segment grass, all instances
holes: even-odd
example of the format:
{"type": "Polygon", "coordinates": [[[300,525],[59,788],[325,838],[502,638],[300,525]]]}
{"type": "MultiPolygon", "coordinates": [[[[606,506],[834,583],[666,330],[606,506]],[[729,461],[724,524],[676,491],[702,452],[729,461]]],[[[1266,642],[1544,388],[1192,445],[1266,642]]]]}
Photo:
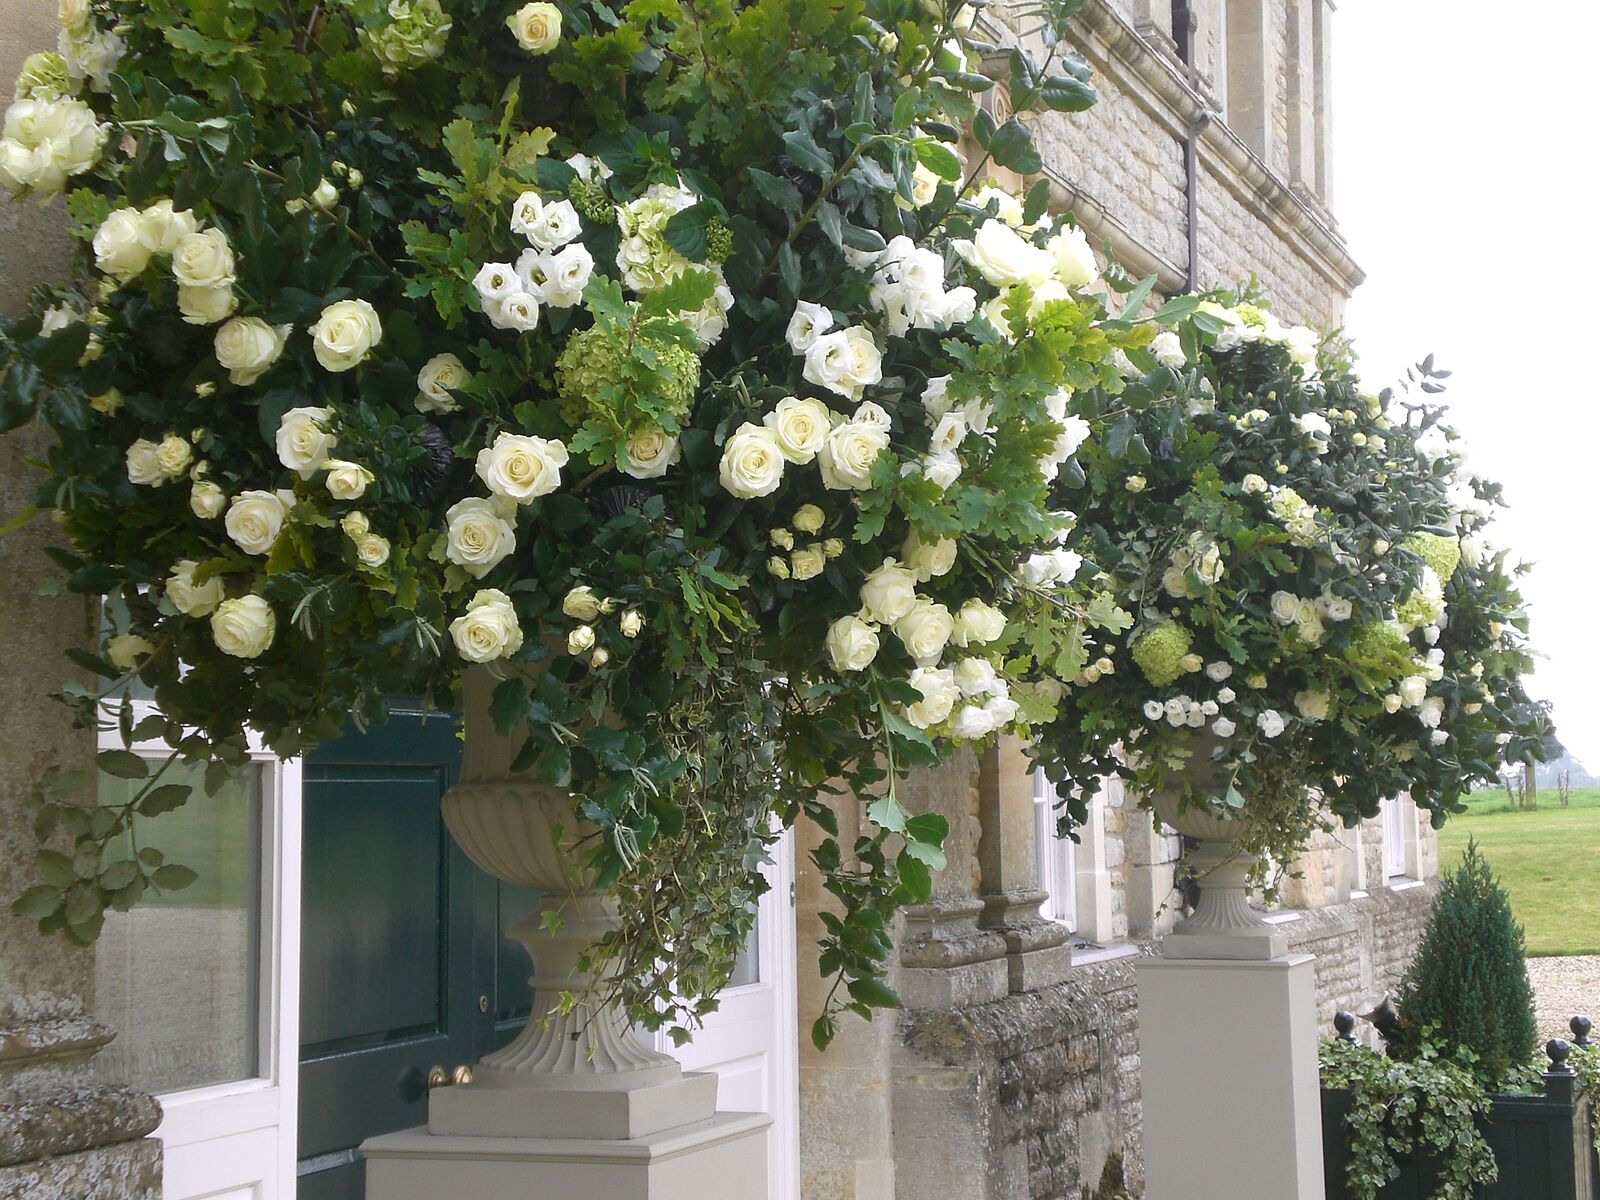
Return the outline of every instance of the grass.
{"type": "Polygon", "coordinates": [[[1570,807],[1561,807],[1554,788],[1541,789],[1537,811],[1513,811],[1503,791],[1479,793],[1467,800],[1468,812],[1452,816],[1439,835],[1441,869],[1455,867],[1470,837],[1475,839],[1509,894],[1517,919],[1524,925],[1529,956],[1600,955],[1600,888],[1595,885],[1594,863],[1600,859],[1600,789],[1572,789],[1570,807]]]}

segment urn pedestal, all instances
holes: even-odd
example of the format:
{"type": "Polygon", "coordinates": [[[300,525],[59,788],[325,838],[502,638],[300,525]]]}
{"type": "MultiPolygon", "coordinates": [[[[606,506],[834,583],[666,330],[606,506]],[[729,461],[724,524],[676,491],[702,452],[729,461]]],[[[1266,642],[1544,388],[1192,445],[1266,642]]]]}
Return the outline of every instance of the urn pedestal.
{"type": "Polygon", "coordinates": [[[1201,843],[1185,860],[1195,869],[1200,896],[1194,912],[1177,923],[1163,942],[1163,955],[1168,958],[1266,961],[1285,957],[1288,951],[1287,937],[1279,928],[1264,921],[1248,904],[1246,880],[1257,859],[1236,850],[1236,839],[1245,831],[1244,821],[1222,818],[1200,808],[1181,810],[1176,794],[1163,793],[1153,797],[1153,805],[1160,818],[1178,832],[1201,843]]]}
{"type": "Polygon", "coordinates": [[[767,1192],[766,1114],[716,1113],[717,1076],[683,1072],[676,1060],[641,1043],[622,1010],[607,998],[605,981],[583,973],[579,963],[587,947],[619,926],[616,902],[582,870],[583,840],[596,831],[575,818],[567,793],[510,769],[521,741],[497,735],[488,709],[494,681],[485,669],[474,669],[463,680],[465,739],[462,778],[443,798],[444,824],[469,858],[493,877],[540,891],[540,907],[508,932],[531,953],[535,1006],[521,1035],[474,1065],[471,1081],[430,1091],[428,1125],[366,1142],[368,1200],[413,1200],[458,1194],[488,1200],[579,1192],[587,1200],[669,1200],[715,1194],[760,1200],[767,1192]],[[580,998],[563,1012],[563,993],[580,998]]]}

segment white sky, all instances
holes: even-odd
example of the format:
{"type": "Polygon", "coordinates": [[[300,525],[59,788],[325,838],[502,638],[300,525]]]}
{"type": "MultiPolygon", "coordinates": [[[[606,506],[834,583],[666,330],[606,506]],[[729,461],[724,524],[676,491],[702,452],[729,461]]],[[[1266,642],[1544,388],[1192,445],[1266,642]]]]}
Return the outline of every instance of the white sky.
{"type": "Polygon", "coordinates": [[[1600,277],[1600,170],[1596,164],[1595,54],[1600,50],[1600,5],[1591,0],[1528,0],[1512,6],[1483,0],[1344,0],[1334,18],[1333,209],[1367,278],[1346,309],[1367,384],[1382,387],[1429,353],[1454,374],[1445,397],[1477,473],[1504,483],[1509,504],[1490,536],[1536,565],[1527,583],[1535,645],[1544,655],[1529,692],[1553,702],[1558,736],[1593,772],[1600,766],[1600,466],[1600,389],[1592,360],[1600,345],[1600,316],[1588,299],[1600,277]]]}

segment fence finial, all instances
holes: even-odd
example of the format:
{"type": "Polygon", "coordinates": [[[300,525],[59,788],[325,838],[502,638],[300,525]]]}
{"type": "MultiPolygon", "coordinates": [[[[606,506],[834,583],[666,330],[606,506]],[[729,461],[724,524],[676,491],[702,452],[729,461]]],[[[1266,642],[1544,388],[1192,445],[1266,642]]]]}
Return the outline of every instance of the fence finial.
{"type": "Polygon", "coordinates": [[[1548,1074],[1569,1075],[1574,1074],[1573,1069],[1566,1063],[1573,1047],[1563,1038],[1554,1038],[1546,1043],[1545,1050],[1550,1062],[1548,1074]]]}
{"type": "Polygon", "coordinates": [[[1592,1028],[1592,1021],[1587,1015],[1575,1015],[1570,1019],[1569,1028],[1573,1035],[1573,1045],[1581,1049],[1588,1049],[1590,1045],[1589,1034],[1592,1028]]]}
{"type": "Polygon", "coordinates": [[[1337,1040],[1354,1046],[1356,1040],[1353,1034],[1357,1019],[1354,1014],[1347,1011],[1339,1010],[1335,1015],[1333,1024],[1338,1035],[1337,1040]]]}

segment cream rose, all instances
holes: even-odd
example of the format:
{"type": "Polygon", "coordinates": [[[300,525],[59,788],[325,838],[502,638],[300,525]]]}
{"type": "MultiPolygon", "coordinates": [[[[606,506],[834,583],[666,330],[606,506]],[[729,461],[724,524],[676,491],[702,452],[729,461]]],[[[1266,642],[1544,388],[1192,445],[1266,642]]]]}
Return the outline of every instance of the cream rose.
{"type": "Polygon", "coordinates": [[[1293,624],[1297,619],[1300,603],[1299,598],[1288,592],[1280,590],[1273,593],[1270,599],[1271,610],[1275,618],[1282,624],[1293,624]]]}
{"type": "Polygon", "coordinates": [[[562,610],[565,615],[586,622],[594,621],[602,612],[601,604],[590,586],[580,585],[570,589],[563,600],[562,610]]]}
{"type": "Polygon", "coordinates": [[[623,469],[626,474],[637,479],[650,479],[662,477],[670,467],[680,461],[681,449],[678,437],[669,435],[661,428],[653,428],[635,436],[630,441],[627,452],[628,463],[623,469]]]}
{"type": "Polygon", "coordinates": [[[143,637],[133,634],[120,634],[107,639],[104,645],[104,656],[112,665],[121,670],[126,671],[133,669],[141,659],[154,652],[155,645],[143,637]]]}
{"type": "Polygon", "coordinates": [[[292,505],[285,502],[279,493],[261,490],[248,490],[237,494],[231,500],[225,520],[225,529],[232,540],[246,553],[263,555],[269,552],[276,540],[292,505]]]}
{"type": "Polygon", "coordinates": [[[163,485],[167,480],[157,460],[158,445],[148,439],[138,438],[130,445],[125,455],[127,476],[135,485],[158,487],[163,485]]]}
{"type": "Polygon", "coordinates": [[[190,507],[195,516],[202,519],[213,519],[222,514],[228,499],[220,486],[208,481],[202,481],[194,484],[191,490],[190,507]]]}
{"type": "Polygon", "coordinates": [[[219,364],[228,370],[230,382],[243,387],[252,384],[280,358],[292,327],[289,323],[275,327],[256,317],[235,317],[221,326],[214,337],[214,351],[219,364]]]}
{"type": "Polygon", "coordinates": [[[568,653],[574,655],[585,653],[594,647],[596,640],[595,632],[590,625],[581,625],[569,632],[567,640],[568,653]]]}
{"type": "Polygon", "coordinates": [[[803,547],[793,550],[790,556],[790,577],[798,582],[817,577],[823,572],[827,559],[824,547],[818,543],[811,543],[803,547]]]}
{"type": "Polygon", "coordinates": [[[796,510],[791,523],[796,531],[804,533],[815,533],[821,530],[825,522],[825,514],[821,508],[813,504],[805,504],[796,510]]]}
{"type": "Polygon", "coordinates": [[[821,305],[799,300],[786,329],[786,339],[793,352],[798,355],[805,354],[820,336],[832,329],[834,321],[831,311],[821,305]]]}
{"type": "Polygon", "coordinates": [[[842,330],[819,335],[805,351],[803,375],[807,381],[853,400],[859,399],[865,387],[882,382],[882,356],[872,335],[862,327],[855,326],[842,330]]]}
{"type": "Polygon", "coordinates": [[[889,446],[889,432],[876,422],[845,421],[832,429],[818,454],[818,464],[824,486],[834,490],[864,490],[870,487],[872,470],[879,454],[889,446]]]}
{"type": "Polygon", "coordinates": [[[802,464],[811,462],[822,447],[832,427],[832,414],[822,402],[815,399],[789,396],[779,400],[775,408],[763,418],[763,425],[772,431],[785,458],[791,463],[802,464]]]}
{"type": "Polygon", "coordinates": [[[140,213],[135,209],[124,208],[111,212],[95,232],[92,244],[98,269],[120,281],[126,281],[141,273],[149,263],[151,252],[143,237],[143,224],[140,213]]]}
{"type": "Polygon", "coordinates": [[[1055,274],[1055,261],[1050,253],[1031,244],[1002,220],[991,219],[982,224],[972,240],[958,239],[952,243],[957,252],[982,275],[985,280],[996,287],[1006,287],[1017,284],[1041,282],[1055,274]]]}
{"type": "Polygon", "coordinates": [[[856,672],[865,669],[875,658],[879,649],[879,638],[875,628],[854,614],[837,619],[830,627],[825,639],[825,645],[834,669],[840,672],[856,672]]]}
{"type": "Polygon", "coordinates": [[[859,591],[865,616],[871,621],[882,624],[892,624],[911,611],[918,599],[915,592],[915,574],[892,558],[886,558],[881,565],[867,576],[859,591]]]}
{"type": "Polygon", "coordinates": [[[177,301],[180,314],[186,323],[198,325],[210,325],[226,319],[236,310],[237,298],[230,283],[214,286],[180,286],[177,290],[177,301]]]}
{"type": "Polygon", "coordinates": [[[893,627],[897,636],[918,666],[927,667],[935,665],[949,642],[954,630],[954,621],[947,606],[919,596],[915,601],[910,611],[896,621],[893,627]]]}
{"type": "Polygon", "coordinates": [[[327,473],[324,482],[329,493],[334,499],[347,501],[359,499],[374,480],[374,473],[359,464],[346,460],[330,460],[324,463],[327,473]]]}
{"type": "Polygon", "coordinates": [[[309,328],[316,358],[323,368],[332,372],[343,372],[359,365],[382,340],[381,322],[373,306],[364,299],[339,301],[323,309],[317,322],[309,328]]]}
{"type": "Polygon", "coordinates": [[[185,235],[179,240],[172,254],[172,274],[181,287],[201,288],[231,287],[236,279],[234,254],[224,232],[216,228],[210,228],[185,235]]]}
{"type": "Polygon", "coordinates": [[[195,560],[185,559],[174,563],[172,574],[166,580],[165,591],[168,598],[179,612],[192,617],[203,617],[212,613],[222,602],[225,597],[221,577],[213,576],[202,583],[196,583],[194,573],[199,564],[195,560]]]}
{"type": "Polygon", "coordinates": [[[166,480],[175,480],[184,476],[193,460],[192,448],[187,440],[175,434],[166,434],[156,449],[155,459],[157,467],[166,480]]]}
{"type": "Polygon", "coordinates": [[[1325,719],[1330,713],[1330,693],[1322,690],[1305,690],[1297,693],[1293,699],[1299,714],[1306,720],[1315,722],[1325,719]]]}
{"type": "Polygon", "coordinates": [[[450,561],[459,565],[475,578],[481,578],[515,549],[515,533],[506,504],[479,497],[471,497],[455,503],[446,513],[447,544],[446,555],[450,561]]]}
{"type": "Polygon", "coordinates": [[[175,210],[170,199],[163,199],[143,209],[140,214],[140,237],[151,254],[173,255],[184,238],[199,231],[199,223],[190,210],[175,210]]]}
{"type": "Polygon", "coordinates": [[[475,470],[479,478],[492,493],[525,504],[556,490],[561,485],[561,468],[567,464],[569,458],[566,446],[558,440],[501,432],[492,446],[481,449],[476,458],[475,470]]]}
{"type": "Polygon", "coordinates": [[[355,541],[356,556],[363,566],[370,568],[382,567],[388,560],[391,552],[390,542],[384,537],[374,534],[368,534],[355,541]]]}
{"type": "Polygon", "coordinates": [[[1000,680],[993,664],[987,660],[975,657],[968,657],[958,662],[953,671],[953,676],[963,696],[975,696],[994,693],[1004,686],[1000,680]]]}
{"type": "Polygon", "coordinates": [[[644,619],[642,613],[636,609],[629,609],[623,613],[619,619],[619,630],[625,638],[635,639],[644,627],[644,619]]]}
{"type": "Polygon", "coordinates": [[[956,614],[953,637],[955,644],[962,647],[996,641],[1003,635],[1006,624],[1004,612],[976,598],[966,602],[956,614]]]}
{"type": "Polygon", "coordinates": [[[927,729],[948,719],[961,695],[951,671],[918,667],[910,673],[907,681],[921,693],[922,699],[908,706],[906,713],[907,719],[918,728],[927,729]]]}
{"type": "Polygon", "coordinates": [[[508,17],[506,23],[522,49],[534,55],[542,55],[553,49],[560,41],[562,25],[562,14],[554,4],[543,2],[528,3],[508,17]]]}
{"type": "Polygon", "coordinates": [[[325,466],[331,452],[338,445],[338,436],[328,428],[333,418],[333,409],[324,407],[301,407],[287,410],[281,417],[275,440],[278,457],[284,467],[307,479],[325,466]]]}
{"type": "Polygon", "coordinates": [[[1053,259],[1057,280],[1070,287],[1082,287],[1094,281],[1097,275],[1097,265],[1087,237],[1082,228],[1063,229],[1047,242],[1046,247],[1053,259]]]}
{"type": "Polygon", "coordinates": [[[523,633],[509,597],[499,589],[480,589],[471,599],[464,614],[453,621],[449,627],[452,638],[461,656],[469,662],[484,663],[515,654],[523,643],[523,633]]]}
{"type": "Polygon", "coordinates": [[[924,542],[914,529],[907,537],[902,547],[902,557],[907,566],[912,569],[918,582],[924,582],[945,575],[953,568],[957,555],[958,543],[953,539],[939,539],[932,542],[924,542]]]}
{"type": "Polygon", "coordinates": [[[430,358],[420,370],[417,378],[418,394],[414,401],[415,407],[422,412],[450,413],[459,410],[459,403],[451,393],[463,389],[472,379],[472,374],[454,353],[441,353],[430,358]]]}
{"type": "Polygon", "coordinates": [[[1424,675],[1414,675],[1403,678],[1397,689],[1399,695],[1404,706],[1410,708],[1420,707],[1425,700],[1428,680],[1424,675]]]}
{"type": "Polygon", "coordinates": [[[777,489],[782,480],[785,458],[773,430],[746,422],[725,442],[719,472],[720,484],[731,494],[740,499],[750,499],[769,495],[777,489]]]}
{"type": "Polygon", "coordinates": [[[274,612],[266,600],[255,594],[223,601],[211,616],[212,637],[218,649],[231,656],[249,659],[256,658],[272,644],[275,635],[276,621],[274,612]]]}

